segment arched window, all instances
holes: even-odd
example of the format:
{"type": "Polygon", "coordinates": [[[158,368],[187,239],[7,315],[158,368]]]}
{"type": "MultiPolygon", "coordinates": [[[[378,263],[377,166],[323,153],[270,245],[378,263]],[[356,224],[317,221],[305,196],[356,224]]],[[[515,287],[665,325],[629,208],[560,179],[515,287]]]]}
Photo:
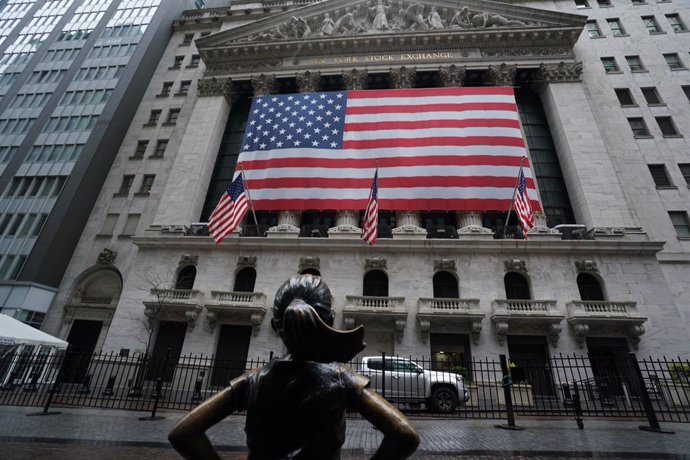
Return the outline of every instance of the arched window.
{"type": "Polygon", "coordinates": [[[318,269],[312,268],[307,268],[300,271],[300,274],[309,274],[315,276],[321,276],[321,275],[318,269]]]}
{"type": "Polygon", "coordinates": [[[605,301],[601,286],[597,278],[590,274],[586,273],[580,273],[577,277],[577,283],[581,299],[584,301],[605,301]]]}
{"type": "Polygon", "coordinates": [[[189,290],[193,289],[194,284],[197,271],[195,266],[189,265],[181,269],[178,274],[177,280],[175,285],[175,289],[180,289],[189,290]]]}
{"type": "Polygon", "coordinates": [[[527,279],[522,275],[516,272],[509,272],[504,276],[504,281],[507,299],[531,299],[529,285],[527,279]]]}
{"type": "Polygon", "coordinates": [[[438,271],[433,278],[433,298],[459,298],[459,293],[458,282],[456,278],[452,273],[445,271],[438,271]]]}
{"type": "Polygon", "coordinates": [[[371,270],[365,274],[363,284],[363,296],[377,296],[388,297],[388,277],[383,271],[377,270],[371,270]]]}
{"type": "Polygon", "coordinates": [[[245,267],[238,271],[236,275],[234,289],[232,289],[236,292],[254,292],[255,283],[256,279],[256,272],[254,268],[250,267],[245,267]]]}

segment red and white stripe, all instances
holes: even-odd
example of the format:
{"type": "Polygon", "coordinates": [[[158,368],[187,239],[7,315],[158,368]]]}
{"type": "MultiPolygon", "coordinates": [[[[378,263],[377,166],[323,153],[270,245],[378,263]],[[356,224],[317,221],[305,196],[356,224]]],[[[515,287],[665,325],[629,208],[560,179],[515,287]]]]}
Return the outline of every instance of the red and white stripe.
{"type": "Polygon", "coordinates": [[[224,193],[220,201],[209,218],[208,228],[212,237],[216,243],[220,243],[227,235],[231,233],[237,228],[245,214],[249,206],[245,191],[238,197],[237,202],[233,203],[228,193],[224,193]]]}
{"type": "MultiPolygon", "coordinates": [[[[383,209],[406,210],[506,211],[513,197],[515,179],[526,151],[512,88],[432,88],[428,89],[348,91],[342,150],[291,148],[268,151],[248,151],[240,154],[247,181],[251,183],[253,204],[256,210],[289,210],[322,209],[342,210],[363,209],[368,203],[372,159],[378,159],[379,169],[380,205],[383,209]]],[[[527,186],[536,197],[535,183],[529,168],[524,168],[527,186]]],[[[542,209],[536,199],[531,206],[537,210],[542,209]]]]}

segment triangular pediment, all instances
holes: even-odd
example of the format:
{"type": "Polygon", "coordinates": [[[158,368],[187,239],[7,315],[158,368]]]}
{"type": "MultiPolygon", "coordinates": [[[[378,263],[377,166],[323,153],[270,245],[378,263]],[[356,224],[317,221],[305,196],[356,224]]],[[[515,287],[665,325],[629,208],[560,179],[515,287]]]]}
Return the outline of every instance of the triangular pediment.
{"type": "Polygon", "coordinates": [[[388,1],[368,0],[357,2],[350,0],[330,0],[283,12],[261,20],[199,39],[196,45],[201,49],[206,49],[234,45],[240,42],[257,43],[300,40],[325,40],[356,36],[382,36],[411,33],[478,32],[518,29],[545,29],[582,28],[587,17],[509,4],[480,0],[462,0],[458,2],[438,0],[434,1],[388,1]]]}

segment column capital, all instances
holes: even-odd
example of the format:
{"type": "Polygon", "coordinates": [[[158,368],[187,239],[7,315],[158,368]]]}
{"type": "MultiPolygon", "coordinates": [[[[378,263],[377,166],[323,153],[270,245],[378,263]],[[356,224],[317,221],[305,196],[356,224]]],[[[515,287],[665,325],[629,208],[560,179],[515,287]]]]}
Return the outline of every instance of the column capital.
{"type": "Polygon", "coordinates": [[[443,66],[439,67],[439,76],[443,87],[462,87],[463,83],[466,73],[466,66],[459,67],[453,64],[449,66],[443,66]]]}
{"type": "Polygon", "coordinates": [[[513,64],[511,65],[503,63],[497,66],[490,65],[488,69],[491,82],[496,86],[514,86],[514,82],[515,76],[517,69],[517,65],[513,64]]]}
{"type": "Polygon", "coordinates": [[[237,94],[232,84],[232,80],[230,77],[222,78],[210,77],[212,78],[207,78],[198,80],[197,85],[198,97],[225,96],[229,102],[233,102],[237,94]]]}
{"type": "Polygon", "coordinates": [[[254,94],[254,96],[264,96],[272,93],[275,89],[277,81],[274,75],[270,75],[260,74],[260,75],[251,77],[251,82],[254,94]]]}
{"type": "Polygon", "coordinates": [[[580,82],[582,79],[583,64],[581,62],[575,63],[569,63],[561,62],[556,64],[541,64],[537,72],[535,80],[540,83],[580,82]]]}
{"type": "Polygon", "coordinates": [[[403,66],[399,68],[390,69],[390,77],[391,83],[394,89],[414,88],[416,81],[416,69],[403,66]]]}
{"type": "Polygon", "coordinates": [[[367,70],[353,69],[349,71],[343,71],[342,76],[345,87],[348,90],[359,90],[366,89],[368,85],[368,74],[367,70]]]}
{"type": "Polygon", "coordinates": [[[296,79],[297,85],[299,89],[299,92],[312,92],[319,91],[321,86],[321,76],[320,72],[314,72],[306,71],[306,72],[297,74],[296,79]]]}

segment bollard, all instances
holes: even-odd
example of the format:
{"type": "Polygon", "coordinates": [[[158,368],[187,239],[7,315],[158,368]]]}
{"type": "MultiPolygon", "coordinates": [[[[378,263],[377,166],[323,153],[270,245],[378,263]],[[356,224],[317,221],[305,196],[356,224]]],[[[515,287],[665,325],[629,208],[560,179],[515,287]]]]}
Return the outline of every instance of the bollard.
{"type": "Polygon", "coordinates": [[[111,375],[108,380],[106,387],[102,393],[102,396],[113,396],[114,394],[114,387],[116,379],[116,375],[111,375]]]}
{"type": "Polygon", "coordinates": [[[65,371],[65,365],[69,362],[68,359],[70,352],[70,348],[68,347],[64,354],[63,359],[58,372],[56,376],[55,380],[48,393],[48,397],[45,404],[42,412],[25,414],[28,416],[39,416],[54,415],[61,414],[61,412],[57,411],[50,412],[49,409],[55,394],[59,390],[62,378],[65,371]]]}
{"type": "Polygon", "coordinates": [[[660,426],[655,412],[646,386],[643,377],[639,364],[634,353],[628,353],[629,359],[634,374],[638,381],[638,385],[640,388],[641,397],[643,405],[649,424],[649,426],[639,426],[639,430],[670,434],[674,434],[674,431],[662,430],[660,426]]]}
{"type": "Polygon", "coordinates": [[[205,375],[205,371],[202,370],[197,377],[195,383],[194,390],[192,398],[192,402],[198,402],[203,400],[201,393],[201,390],[203,382],[205,375]]]}
{"type": "Polygon", "coordinates": [[[89,394],[90,392],[90,384],[92,376],[91,374],[86,374],[82,380],[82,385],[81,389],[76,393],[80,394],[89,394]]]}
{"type": "Polygon", "coordinates": [[[506,355],[500,354],[500,361],[501,369],[503,376],[502,383],[504,394],[506,407],[507,423],[506,425],[502,425],[498,424],[494,426],[497,428],[515,430],[523,430],[524,428],[516,425],[515,422],[514,411],[511,392],[512,380],[507,363],[506,355]]]}

